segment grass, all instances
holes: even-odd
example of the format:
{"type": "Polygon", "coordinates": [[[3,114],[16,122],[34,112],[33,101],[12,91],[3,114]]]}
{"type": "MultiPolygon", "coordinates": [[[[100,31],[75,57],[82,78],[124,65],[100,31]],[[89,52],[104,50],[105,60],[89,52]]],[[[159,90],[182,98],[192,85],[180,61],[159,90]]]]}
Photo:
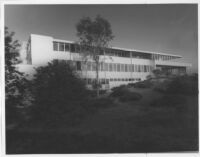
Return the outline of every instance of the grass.
{"type": "Polygon", "coordinates": [[[95,101],[94,109],[98,111],[83,118],[80,124],[72,126],[63,125],[62,127],[49,129],[41,128],[21,127],[20,129],[7,131],[7,153],[12,154],[57,153],[57,154],[64,153],[111,153],[156,152],[198,151],[198,97],[190,95],[185,96],[180,95],[179,99],[176,100],[174,96],[161,93],[148,88],[140,89],[130,88],[130,92],[136,92],[143,96],[142,98],[136,101],[129,101],[125,102],[119,101],[114,97],[107,99],[107,98],[95,101]],[[173,108],[174,104],[180,107],[180,105],[186,107],[183,111],[179,108],[173,108]],[[104,105],[109,103],[108,108],[104,105]],[[164,104],[165,107],[159,107],[164,104]]]}

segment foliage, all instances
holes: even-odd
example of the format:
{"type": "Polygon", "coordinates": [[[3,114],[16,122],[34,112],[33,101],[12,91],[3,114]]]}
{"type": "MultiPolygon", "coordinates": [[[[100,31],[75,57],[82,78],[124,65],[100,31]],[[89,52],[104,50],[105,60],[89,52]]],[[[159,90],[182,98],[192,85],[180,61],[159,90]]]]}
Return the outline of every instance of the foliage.
{"type": "Polygon", "coordinates": [[[118,99],[122,102],[125,102],[139,100],[142,98],[142,95],[138,93],[134,92],[132,92],[125,86],[119,86],[121,87],[117,87],[113,89],[113,91],[110,96],[116,98],[120,98],[118,99]]]}
{"type": "Polygon", "coordinates": [[[15,64],[19,63],[18,56],[19,56],[18,49],[20,45],[18,41],[13,39],[14,37],[14,32],[9,32],[8,28],[6,26],[5,29],[5,91],[6,111],[6,123],[7,125],[15,123],[17,123],[23,119],[23,110],[26,105],[25,102],[26,89],[27,85],[27,81],[24,76],[23,73],[20,72],[15,68],[15,64]]]}
{"type": "Polygon", "coordinates": [[[177,94],[194,95],[198,95],[198,77],[199,76],[195,75],[190,76],[187,75],[183,76],[179,76],[173,79],[173,80],[169,85],[166,91],[168,93],[177,94]]]}
{"type": "Polygon", "coordinates": [[[141,81],[133,84],[134,87],[137,88],[148,88],[152,87],[153,84],[152,83],[150,80],[143,80],[145,81],[141,81]]]}
{"type": "Polygon", "coordinates": [[[36,68],[36,73],[34,79],[32,83],[33,88],[34,104],[31,110],[35,121],[44,121],[47,125],[51,125],[62,124],[65,120],[69,121],[76,117],[81,117],[84,112],[84,107],[83,102],[88,98],[88,92],[83,81],[79,78],[70,66],[70,65],[65,62],[61,62],[54,60],[46,66],[36,68]]]}
{"type": "Polygon", "coordinates": [[[101,55],[106,47],[108,47],[108,44],[114,37],[112,33],[112,31],[110,23],[105,19],[98,15],[95,19],[94,21],[89,17],[85,17],[80,20],[76,26],[77,32],[77,36],[79,37],[80,49],[80,53],[81,51],[85,59],[87,60],[88,55],[92,60],[94,60],[96,67],[95,66],[96,76],[96,81],[97,85],[95,86],[97,90],[97,96],[99,96],[99,71],[100,58],[99,55],[101,55]]]}
{"type": "Polygon", "coordinates": [[[174,78],[166,80],[163,82],[159,82],[154,86],[154,90],[165,93],[172,94],[176,94],[193,95],[198,95],[198,75],[186,75],[182,76],[177,76],[174,78]]]}
{"type": "Polygon", "coordinates": [[[154,87],[153,88],[155,91],[165,93],[168,87],[171,82],[171,80],[167,80],[160,82],[158,80],[154,82],[154,87]]]}

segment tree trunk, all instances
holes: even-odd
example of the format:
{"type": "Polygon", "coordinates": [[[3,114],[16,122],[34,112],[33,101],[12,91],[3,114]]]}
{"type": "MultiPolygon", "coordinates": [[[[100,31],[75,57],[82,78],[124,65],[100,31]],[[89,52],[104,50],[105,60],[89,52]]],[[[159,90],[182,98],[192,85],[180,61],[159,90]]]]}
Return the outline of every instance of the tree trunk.
{"type": "Polygon", "coordinates": [[[96,62],[96,84],[97,88],[96,86],[97,90],[96,88],[97,96],[98,99],[99,95],[99,59],[97,59],[96,62]]]}

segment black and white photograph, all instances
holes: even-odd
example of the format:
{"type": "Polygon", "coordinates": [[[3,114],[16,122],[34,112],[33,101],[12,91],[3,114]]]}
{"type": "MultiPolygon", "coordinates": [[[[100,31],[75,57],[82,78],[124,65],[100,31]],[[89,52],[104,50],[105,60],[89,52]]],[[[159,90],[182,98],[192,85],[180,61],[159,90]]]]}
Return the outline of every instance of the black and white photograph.
{"type": "Polygon", "coordinates": [[[177,3],[105,4],[34,4],[6,3],[2,4],[3,12],[3,26],[1,30],[3,38],[3,67],[5,98],[4,130],[5,134],[5,155],[54,154],[71,154],[156,153],[199,153],[198,64],[198,3],[177,3]]]}

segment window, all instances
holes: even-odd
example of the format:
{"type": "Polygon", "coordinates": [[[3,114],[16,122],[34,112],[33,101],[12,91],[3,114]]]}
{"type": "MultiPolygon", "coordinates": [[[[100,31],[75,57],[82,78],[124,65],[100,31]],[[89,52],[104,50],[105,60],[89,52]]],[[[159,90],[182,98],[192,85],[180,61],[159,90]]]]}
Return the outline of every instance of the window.
{"type": "Polygon", "coordinates": [[[75,45],[74,44],[70,44],[70,52],[75,52],[75,45]]]}
{"type": "Polygon", "coordinates": [[[65,43],[65,51],[69,51],[70,49],[70,45],[67,43],[65,43]]]}
{"type": "Polygon", "coordinates": [[[105,79],[100,79],[101,84],[105,84],[105,79]]]}
{"type": "Polygon", "coordinates": [[[124,64],[121,64],[121,71],[124,72],[125,71],[124,68],[124,64]]]}
{"type": "Polygon", "coordinates": [[[131,64],[127,67],[129,67],[128,70],[130,72],[132,72],[132,65],[131,64]]]}
{"type": "Polygon", "coordinates": [[[103,71],[104,70],[103,67],[104,64],[101,62],[100,65],[100,69],[98,70],[103,71]]]}
{"type": "Polygon", "coordinates": [[[115,64],[113,64],[113,71],[117,71],[117,65],[115,64]]]}
{"type": "Polygon", "coordinates": [[[53,42],[53,49],[54,51],[58,51],[58,42],[53,42]]]}
{"type": "Polygon", "coordinates": [[[105,63],[104,66],[104,70],[107,71],[108,71],[108,63],[105,63]]]}
{"type": "Polygon", "coordinates": [[[109,65],[109,71],[113,71],[112,64],[111,62],[109,65]]]}
{"type": "Polygon", "coordinates": [[[87,70],[90,71],[91,71],[91,62],[87,62],[87,70]]]}
{"type": "Polygon", "coordinates": [[[134,63],[132,66],[132,72],[134,72],[134,63]]]}
{"type": "Polygon", "coordinates": [[[138,65],[138,72],[141,72],[141,67],[142,66],[138,65]]]}
{"type": "Polygon", "coordinates": [[[129,65],[125,64],[125,72],[129,71],[128,70],[128,66],[129,65]]]}
{"type": "Polygon", "coordinates": [[[110,81],[113,81],[113,78],[110,78],[110,81]]]}
{"type": "Polygon", "coordinates": [[[80,53],[80,47],[77,43],[75,46],[75,51],[76,53],[80,53]]]}
{"type": "Polygon", "coordinates": [[[120,72],[120,64],[117,64],[117,71],[120,72]]]}
{"type": "Polygon", "coordinates": [[[92,79],[90,78],[88,78],[88,84],[92,84],[92,79]]]}
{"type": "Polygon", "coordinates": [[[64,51],[64,43],[59,43],[59,51],[64,51]]]}
{"type": "Polygon", "coordinates": [[[81,70],[81,63],[82,62],[78,61],[76,63],[77,70],[81,70]]]}
{"type": "Polygon", "coordinates": [[[90,62],[92,63],[92,71],[95,71],[96,70],[96,66],[94,62],[90,62]]]}

